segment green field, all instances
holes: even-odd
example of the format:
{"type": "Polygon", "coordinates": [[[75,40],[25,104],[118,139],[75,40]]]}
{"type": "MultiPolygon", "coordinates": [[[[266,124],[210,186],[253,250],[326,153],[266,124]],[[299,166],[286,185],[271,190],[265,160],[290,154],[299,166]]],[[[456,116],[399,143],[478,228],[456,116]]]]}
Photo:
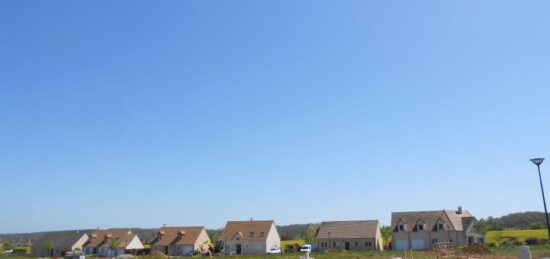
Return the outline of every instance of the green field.
{"type": "Polygon", "coordinates": [[[545,229],[539,229],[537,230],[515,230],[493,231],[488,231],[486,235],[486,243],[496,243],[497,239],[501,239],[507,237],[515,237],[519,239],[519,241],[525,241],[525,239],[530,238],[548,239],[547,230],[545,229]]]}

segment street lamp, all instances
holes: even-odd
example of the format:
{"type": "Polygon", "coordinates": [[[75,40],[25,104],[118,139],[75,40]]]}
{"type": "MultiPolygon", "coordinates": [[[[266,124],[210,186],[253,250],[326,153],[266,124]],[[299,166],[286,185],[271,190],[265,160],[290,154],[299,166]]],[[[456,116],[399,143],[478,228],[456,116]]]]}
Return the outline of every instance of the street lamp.
{"type": "Polygon", "coordinates": [[[330,237],[331,233],[329,231],[328,234],[328,243],[329,241],[328,247],[329,252],[331,247],[331,242],[330,237]]]}
{"type": "Polygon", "coordinates": [[[546,205],[544,192],[542,180],[540,170],[540,166],[544,160],[544,158],[535,158],[529,160],[532,162],[537,166],[538,170],[539,178],[541,189],[544,207],[545,213],[545,218],[548,232],[548,236],[550,239],[550,226],[547,209],[546,205]]]}

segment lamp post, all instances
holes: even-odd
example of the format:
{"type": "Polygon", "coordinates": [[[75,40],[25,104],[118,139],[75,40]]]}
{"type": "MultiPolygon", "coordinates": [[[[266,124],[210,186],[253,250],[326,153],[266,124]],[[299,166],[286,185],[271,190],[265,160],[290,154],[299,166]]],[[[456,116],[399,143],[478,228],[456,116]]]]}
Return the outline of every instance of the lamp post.
{"type": "Polygon", "coordinates": [[[545,213],[545,217],[548,234],[549,239],[550,237],[550,226],[547,209],[546,205],[544,192],[542,180],[540,170],[540,166],[544,160],[544,158],[534,158],[529,160],[534,163],[537,166],[538,170],[540,184],[544,207],[545,213]]]}
{"type": "Polygon", "coordinates": [[[330,234],[332,233],[328,232],[328,242],[329,242],[328,246],[328,250],[330,251],[331,245],[330,234]]]}

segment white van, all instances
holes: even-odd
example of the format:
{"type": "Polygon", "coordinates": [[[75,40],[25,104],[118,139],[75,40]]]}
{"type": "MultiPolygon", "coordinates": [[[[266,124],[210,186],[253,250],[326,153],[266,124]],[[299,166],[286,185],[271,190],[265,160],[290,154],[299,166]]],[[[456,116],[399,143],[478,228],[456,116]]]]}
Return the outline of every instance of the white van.
{"type": "Polygon", "coordinates": [[[312,249],[310,244],[307,244],[303,245],[300,249],[301,252],[311,252],[311,248],[312,249]]]}

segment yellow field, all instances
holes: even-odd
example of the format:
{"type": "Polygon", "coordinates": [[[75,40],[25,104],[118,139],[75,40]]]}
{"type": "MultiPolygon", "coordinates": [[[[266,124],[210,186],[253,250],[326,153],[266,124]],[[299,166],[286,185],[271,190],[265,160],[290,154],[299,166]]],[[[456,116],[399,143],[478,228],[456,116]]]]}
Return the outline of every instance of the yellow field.
{"type": "Polygon", "coordinates": [[[515,230],[493,231],[488,231],[486,235],[486,243],[496,243],[496,240],[499,236],[500,238],[509,237],[516,237],[521,241],[525,241],[525,239],[530,238],[548,239],[547,230],[545,229],[539,229],[537,230],[515,230]]]}
{"type": "Polygon", "coordinates": [[[286,246],[291,245],[297,244],[301,246],[305,244],[305,241],[300,239],[295,239],[297,240],[287,240],[281,241],[281,247],[285,248],[286,246]]]}

